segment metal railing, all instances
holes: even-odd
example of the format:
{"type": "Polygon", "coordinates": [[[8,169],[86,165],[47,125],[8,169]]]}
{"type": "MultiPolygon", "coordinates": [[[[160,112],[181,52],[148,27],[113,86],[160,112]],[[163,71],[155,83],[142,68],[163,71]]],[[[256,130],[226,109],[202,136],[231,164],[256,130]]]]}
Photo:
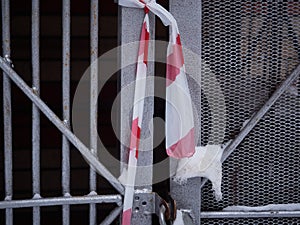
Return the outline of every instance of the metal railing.
{"type": "Polygon", "coordinates": [[[24,81],[13,69],[10,60],[10,0],[2,0],[2,31],[3,55],[6,57],[0,57],[0,66],[3,71],[3,99],[4,121],[4,130],[5,200],[0,202],[0,208],[6,210],[5,223],[8,225],[13,225],[13,209],[18,208],[33,207],[33,225],[41,224],[40,207],[47,206],[62,206],[62,221],[64,225],[70,224],[70,205],[77,204],[90,204],[89,224],[93,225],[97,223],[96,204],[103,203],[115,203],[117,206],[101,224],[111,224],[119,214],[122,208],[122,196],[124,189],[122,185],[98,160],[96,156],[97,144],[97,113],[98,69],[97,63],[91,64],[98,59],[98,40],[99,18],[98,13],[99,9],[97,0],[91,0],[90,41],[91,55],[90,53],[91,69],[91,94],[90,109],[91,113],[90,120],[90,147],[87,146],[73,134],[70,128],[70,62],[71,54],[70,49],[71,21],[70,0],[63,0],[62,22],[63,26],[62,44],[63,48],[62,55],[63,55],[62,66],[63,118],[61,119],[55,114],[39,96],[40,90],[40,48],[39,44],[40,34],[40,4],[39,0],[32,0],[32,87],[29,87],[24,81]],[[12,124],[11,80],[15,83],[32,102],[32,189],[33,199],[13,200],[13,189],[12,124]],[[62,196],[51,198],[42,198],[40,191],[40,111],[55,125],[62,134],[62,196]],[[90,194],[83,196],[71,196],[70,191],[70,143],[73,144],[90,164],[90,194]],[[102,174],[120,194],[108,195],[98,195],[96,185],[96,173],[102,174]]]}

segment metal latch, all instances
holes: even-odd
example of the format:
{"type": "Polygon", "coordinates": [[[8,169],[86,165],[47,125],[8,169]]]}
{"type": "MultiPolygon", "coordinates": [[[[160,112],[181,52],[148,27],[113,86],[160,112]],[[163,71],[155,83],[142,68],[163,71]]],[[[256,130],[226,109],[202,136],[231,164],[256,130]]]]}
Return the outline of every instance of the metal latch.
{"type": "Polygon", "coordinates": [[[136,212],[144,214],[144,215],[155,214],[159,217],[160,224],[163,225],[172,224],[172,223],[176,218],[176,204],[175,200],[170,197],[166,200],[164,199],[156,193],[145,190],[135,190],[133,209],[136,212]]]}

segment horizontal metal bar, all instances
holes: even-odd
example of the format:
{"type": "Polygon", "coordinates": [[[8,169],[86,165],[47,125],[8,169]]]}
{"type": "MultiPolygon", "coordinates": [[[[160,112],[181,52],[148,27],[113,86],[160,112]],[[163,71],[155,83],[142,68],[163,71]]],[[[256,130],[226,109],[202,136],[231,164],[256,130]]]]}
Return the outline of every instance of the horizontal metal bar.
{"type": "Polygon", "coordinates": [[[81,204],[88,204],[93,203],[97,204],[102,203],[115,203],[119,205],[123,204],[122,203],[122,196],[120,195],[86,195],[88,196],[72,197],[65,197],[47,198],[31,199],[23,200],[1,201],[0,204],[0,209],[9,208],[20,208],[42,206],[66,205],[81,204]]]}
{"type": "Polygon", "coordinates": [[[122,205],[120,206],[119,206],[112,211],[111,212],[102,222],[100,225],[110,225],[117,217],[121,212],[123,208],[123,205],[122,205]]]}
{"type": "Polygon", "coordinates": [[[90,164],[90,165],[94,167],[96,171],[102,175],[112,186],[122,194],[124,193],[124,188],[122,184],[110,173],[103,164],[99,162],[97,158],[92,153],[71,131],[55,114],[40,98],[39,96],[35,95],[34,91],[30,88],[16,72],[6,63],[4,58],[0,57],[0,66],[2,69],[11,79],[24,93],[44,114],[68,139],[80,152],[84,157],[90,164]]]}
{"type": "MultiPolygon", "coordinates": [[[[237,147],[244,139],[249,133],[264,116],[270,109],[278,99],[289,87],[292,83],[296,80],[300,73],[300,63],[295,70],[286,78],[276,90],[269,99],[261,108],[261,109],[254,114],[250,119],[246,125],[241,129],[241,131],[233,141],[229,143],[229,145],[225,148],[221,161],[224,162],[237,147]]],[[[203,179],[203,180],[200,187],[201,189],[207,181],[207,179],[203,179]]]]}
{"type": "Polygon", "coordinates": [[[233,211],[229,212],[225,211],[216,211],[212,212],[201,212],[200,215],[201,218],[213,219],[222,218],[259,218],[266,217],[264,218],[271,217],[300,217],[300,211],[273,211],[253,212],[249,212],[233,211]]]}

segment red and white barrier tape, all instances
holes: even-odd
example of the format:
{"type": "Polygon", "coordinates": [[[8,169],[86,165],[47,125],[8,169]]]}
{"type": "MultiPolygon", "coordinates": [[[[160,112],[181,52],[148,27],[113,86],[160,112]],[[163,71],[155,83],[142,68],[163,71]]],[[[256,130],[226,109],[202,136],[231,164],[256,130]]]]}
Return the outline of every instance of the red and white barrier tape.
{"type": "Polygon", "coordinates": [[[123,215],[122,220],[122,225],[130,225],[131,221],[136,169],[138,157],[141,128],[143,117],[144,100],[145,94],[148,56],[149,32],[149,20],[148,13],[150,11],[160,18],[165,26],[170,26],[171,31],[167,54],[166,94],[166,149],[169,156],[176,158],[180,158],[189,157],[193,155],[195,151],[193,110],[192,109],[192,103],[189,91],[185,70],[183,54],[177,22],[171,14],[153,0],[119,0],[119,5],[127,7],[140,8],[145,10],[145,16],[142,28],[138,56],[136,77],[132,125],[129,158],[127,173],[124,201],[123,215]]]}

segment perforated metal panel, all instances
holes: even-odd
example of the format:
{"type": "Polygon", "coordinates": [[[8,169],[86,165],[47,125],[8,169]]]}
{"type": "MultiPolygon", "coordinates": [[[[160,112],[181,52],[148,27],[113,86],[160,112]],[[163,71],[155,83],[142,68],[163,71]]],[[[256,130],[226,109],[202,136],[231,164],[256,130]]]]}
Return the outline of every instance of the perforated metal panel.
{"type": "MultiPolygon", "coordinates": [[[[211,74],[215,76],[224,96],[225,106],[222,106],[222,98],[209,99],[203,92],[202,117],[202,145],[209,143],[220,144],[234,138],[239,132],[246,120],[262,106],[279,85],[293,70],[299,64],[300,50],[300,3],[295,1],[215,1],[203,0],[202,10],[203,14],[202,23],[203,36],[202,43],[202,58],[211,70],[203,69],[202,89],[209,90],[213,88],[211,74]],[[218,118],[222,122],[214,121],[219,128],[219,132],[212,132],[211,126],[215,116],[211,112],[211,104],[220,105],[218,118]],[[225,133],[221,132],[225,126],[225,133]]],[[[239,205],[256,206],[269,204],[300,203],[300,178],[299,160],[300,156],[300,137],[299,133],[300,121],[299,85],[299,81],[290,87],[246,138],[223,165],[223,182],[222,186],[223,198],[222,202],[216,202],[213,197],[210,184],[206,184],[202,192],[202,211],[220,210],[230,205],[239,205]]],[[[203,224],[300,224],[298,219],[252,219],[250,220],[203,220],[203,224]]]]}
{"type": "Polygon", "coordinates": [[[212,219],[203,219],[201,222],[202,225],[248,225],[275,225],[273,224],[280,225],[296,225],[300,224],[300,219],[294,218],[270,218],[268,219],[264,218],[261,218],[257,219],[212,219]]]}

